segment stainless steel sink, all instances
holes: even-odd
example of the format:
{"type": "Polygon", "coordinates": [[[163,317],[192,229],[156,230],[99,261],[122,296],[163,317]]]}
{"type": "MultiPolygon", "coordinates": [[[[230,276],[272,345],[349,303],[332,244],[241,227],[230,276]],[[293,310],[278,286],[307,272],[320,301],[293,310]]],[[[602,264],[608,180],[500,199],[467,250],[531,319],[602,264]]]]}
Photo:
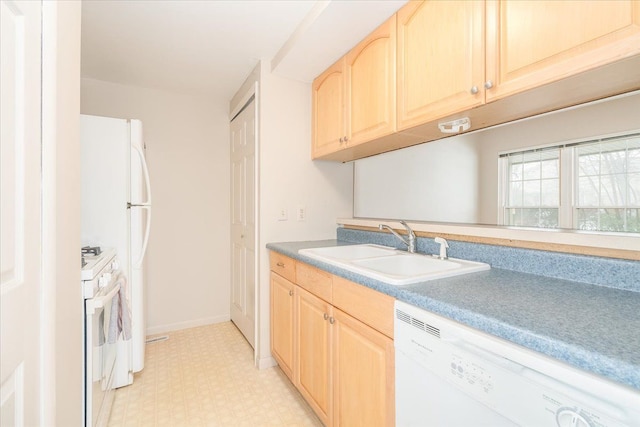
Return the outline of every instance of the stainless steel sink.
{"type": "Polygon", "coordinates": [[[412,254],[392,248],[378,245],[364,244],[356,245],[306,249],[300,250],[299,254],[393,285],[403,285],[466,274],[490,269],[489,264],[452,258],[442,259],[431,256],[419,254],[412,254]]]}

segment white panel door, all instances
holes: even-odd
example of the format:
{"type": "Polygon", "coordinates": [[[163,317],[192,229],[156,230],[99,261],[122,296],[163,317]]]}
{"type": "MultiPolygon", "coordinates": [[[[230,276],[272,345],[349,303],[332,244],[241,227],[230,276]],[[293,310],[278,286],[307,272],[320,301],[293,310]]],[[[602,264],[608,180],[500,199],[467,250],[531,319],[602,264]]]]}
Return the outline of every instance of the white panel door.
{"type": "Polygon", "coordinates": [[[0,92],[1,96],[0,115],[0,282],[0,352],[0,426],[40,425],[42,400],[39,392],[43,376],[40,368],[41,336],[40,332],[41,310],[40,296],[42,291],[41,274],[41,106],[41,1],[14,1],[0,0],[0,92]]]}
{"type": "Polygon", "coordinates": [[[256,226],[255,221],[255,171],[256,167],[255,156],[255,101],[251,101],[239,115],[235,117],[231,123],[231,219],[231,269],[231,319],[238,327],[250,344],[254,347],[255,337],[256,254],[255,233],[256,226]]]}

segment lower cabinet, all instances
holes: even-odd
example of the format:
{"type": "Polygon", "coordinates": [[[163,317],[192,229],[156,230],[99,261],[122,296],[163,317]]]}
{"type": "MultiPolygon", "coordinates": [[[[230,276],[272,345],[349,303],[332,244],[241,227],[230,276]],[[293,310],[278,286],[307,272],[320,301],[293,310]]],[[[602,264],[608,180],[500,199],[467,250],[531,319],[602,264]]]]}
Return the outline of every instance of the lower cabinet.
{"type": "Polygon", "coordinates": [[[271,279],[270,305],[271,311],[270,324],[271,334],[271,353],[278,363],[283,372],[288,376],[290,380],[295,382],[293,375],[293,367],[295,346],[294,340],[295,336],[294,331],[294,307],[296,286],[288,280],[275,273],[271,272],[271,279]]]}
{"type": "Polygon", "coordinates": [[[394,347],[393,340],[335,308],[332,315],[335,320],[333,326],[333,356],[334,426],[350,427],[355,426],[391,426],[395,424],[394,363],[394,347]]]}
{"type": "Polygon", "coordinates": [[[332,344],[332,329],[330,323],[332,312],[331,305],[301,288],[298,288],[297,305],[297,319],[296,324],[297,328],[298,356],[297,366],[299,375],[296,385],[300,392],[305,398],[325,425],[331,425],[332,407],[332,360],[331,356],[332,344]]]}
{"type": "Polygon", "coordinates": [[[395,424],[394,360],[393,333],[388,326],[393,318],[393,298],[365,287],[328,274],[305,264],[297,263],[297,283],[293,283],[271,271],[271,332],[272,354],[281,367],[326,426],[391,426],[395,424]]]}

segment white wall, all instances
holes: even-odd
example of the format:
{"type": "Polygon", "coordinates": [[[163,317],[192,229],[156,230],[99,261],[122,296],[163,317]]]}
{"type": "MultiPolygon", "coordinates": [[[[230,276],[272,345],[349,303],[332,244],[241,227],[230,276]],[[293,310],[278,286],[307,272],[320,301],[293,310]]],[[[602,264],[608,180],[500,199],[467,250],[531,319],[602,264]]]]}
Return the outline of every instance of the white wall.
{"type": "Polygon", "coordinates": [[[270,353],[269,313],[269,258],[265,245],[270,242],[334,239],[336,235],[336,217],[352,215],[353,165],[311,160],[311,85],[280,77],[271,73],[268,64],[262,62],[239,91],[231,104],[231,110],[250,85],[259,80],[258,106],[259,116],[259,217],[259,265],[258,316],[256,354],[258,366],[265,367],[273,363],[270,353]],[[300,222],[295,220],[295,211],[298,205],[306,207],[307,219],[300,222]],[[288,210],[288,221],[278,221],[277,216],[281,206],[288,210]]]}
{"type": "Polygon", "coordinates": [[[419,220],[425,218],[438,222],[455,222],[474,223],[478,222],[478,189],[479,157],[476,134],[468,134],[407,148],[355,161],[354,206],[354,217],[387,218],[393,213],[393,217],[408,220],[419,220]]]}
{"type": "Polygon", "coordinates": [[[153,203],[152,226],[147,257],[147,333],[157,333],[229,320],[230,259],[229,152],[229,129],[228,106],[226,102],[216,102],[204,97],[116,84],[82,78],[81,113],[124,118],[136,118],[142,120],[152,189],[153,203]]]}
{"type": "Polygon", "coordinates": [[[80,281],[79,257],[80,241],[80,159],[79,136],[80,86],[80,42],[81,4],[75,1],[44,2],[42,22],[43,26],[42,147],[43,182],[42,187],[43,211],[42,215],[43,233],[42,249],[43,257],[43,278],[42,299],[32,303],[42,305],[44,321],[42,328],[44,345],[42,365],[44,406],[41,421],[42,425],[74,426],[83,425],[83,376],[84,304],[80,281]]]}

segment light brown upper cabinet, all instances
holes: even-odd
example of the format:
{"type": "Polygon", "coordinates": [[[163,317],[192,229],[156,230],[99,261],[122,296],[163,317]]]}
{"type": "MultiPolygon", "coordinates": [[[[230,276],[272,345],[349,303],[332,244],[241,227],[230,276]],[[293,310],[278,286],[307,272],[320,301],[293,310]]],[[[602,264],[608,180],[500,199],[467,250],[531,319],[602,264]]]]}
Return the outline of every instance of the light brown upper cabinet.
{"type": "Polygon", "coordinates": [[[398,130],[402,130],[461,111],[467,110],[484,103],[484,93],[483,89],[485,65],[484,28],[484,1],[450,1],[428,0],[426,1],[412,1],[397,12],[398,40],[397,59],[398,87],[397,96],[398,130]]]}
{"type": "Polygon", "coordinates": [[[343,57],[313,81],[312,88],[312,158],[317,158],[340,149],[343,143],[346,134],[345,119],[345,59],[343,57]]]}
{"type": "Polygon", "coordinates": [[[312,86],[312,158],[319,158],[343,149],[390,134],[395,133],[396,117],[395,101],[396,97],[395,61],[396,47],[396,16],[394,15],[363,40],[346,55],[315,79],[312,86]]]}
{"type": "Polygon", "coordinates": [[[346,145],[354,145],[393,133],[396,129],[396,110],[395,106],[396,94],[396,16],[394,15],[361,42],[346,55],[346,73],[347,81],[346,116],[347,128],[346,145]]]}
{"type": "MultiPolygon", "coordinates": [[[[486,93],[487,103],[499,99],[593,69],[640,53],[640,1],[635,0],[597,1],[544,1],[540,0],[526,1],[487,1],[487,79],[492,86],[486,93]]],[[[589,84],[599,84],[596,80],[589,84]]]]}
{"type": "Polygon", "coordinates": [[[313,83],[313,158],[349,161],[445,137],[437,123],[467,117],[471,118],[471,131],[639,89],[640,81],[640,0],[571,1],[517,0],[413,0],[404,5],[392,18],[376,30],[313,83]]]}

